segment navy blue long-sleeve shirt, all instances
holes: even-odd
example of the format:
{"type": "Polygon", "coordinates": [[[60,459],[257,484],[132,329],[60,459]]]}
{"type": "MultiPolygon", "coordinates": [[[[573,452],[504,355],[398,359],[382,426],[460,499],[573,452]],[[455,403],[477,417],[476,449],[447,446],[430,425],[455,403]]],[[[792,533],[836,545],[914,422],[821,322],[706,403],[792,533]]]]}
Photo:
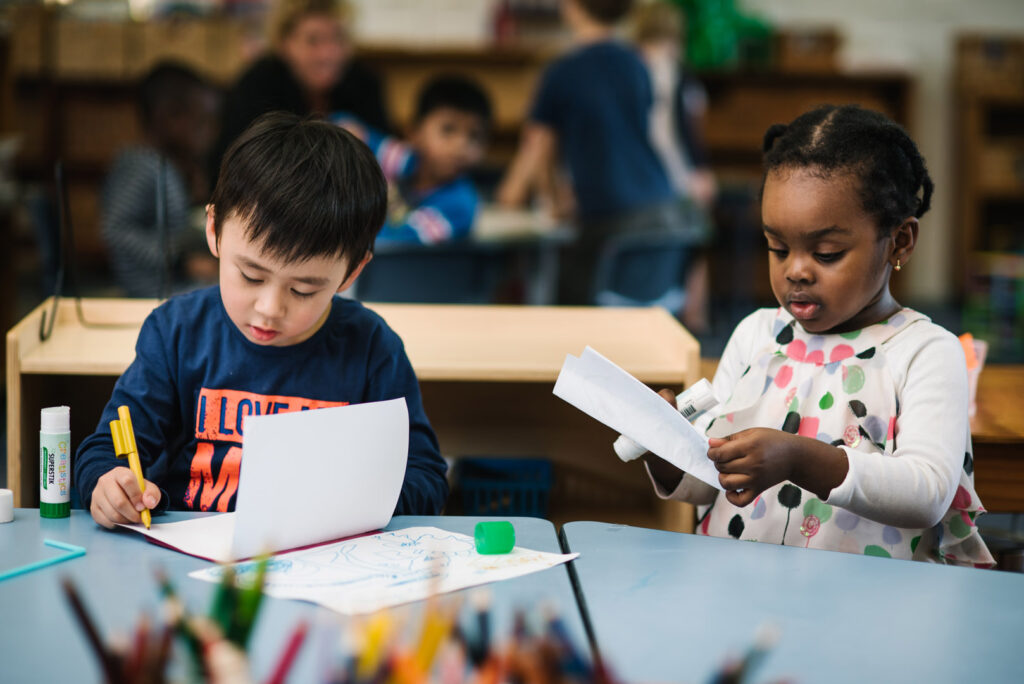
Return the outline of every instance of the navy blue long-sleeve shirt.
{"type": "Polygon", "coordinates": [[[650,141],[649,120],[653,97],[648,70],[635,49],[614,40],[606,40],[578,47],[550,64],[542,75],[529,117],[533,121],[553,129],[557,136],[560,153],[570,173],[580,217],[586,220],[602,219],[673,202],[674,197],[667,174],[650,141]]]}
{"type": "MultiPolygon", "coordinates": [[[[355,301],[334,297],[328,319],[310,339],[288,347],[261,346],[248,341],[231,321],[222,305],[219,288],[213,287],[172,298],[152,312],[142,326],[136,346],[136,358],[116,384],[94,434],[83,441],[74,460],[75,480],[84,506],[88,508],[99,476],[127,462],[115,458],[108,425],[121,405],[129,406],[145,476],[160,487],[164,497],[160,505],[175,510],[234,511],[239,476],[244,417],[398,398],[406,399],[410,422],[407,469],[395,514],[439,514],[447,498],[446,464],[440,455],[437,440],[423,409],[418,383],[399,336],[378,316],[355,301]]],[[[299,466],[287,462],[296,455],[281,453],[281,468],[299,466]]],[[[284,499],[267,505],[297,503],[284,499]]]]}

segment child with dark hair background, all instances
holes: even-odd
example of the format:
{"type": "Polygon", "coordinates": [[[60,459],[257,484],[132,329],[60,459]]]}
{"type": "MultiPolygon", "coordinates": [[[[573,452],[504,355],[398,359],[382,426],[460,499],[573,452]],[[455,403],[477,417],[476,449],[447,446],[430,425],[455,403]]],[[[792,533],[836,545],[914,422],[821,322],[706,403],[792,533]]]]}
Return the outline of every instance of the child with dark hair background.
{"type": "Polygon", "coordinates": [[[990,567],[994,562],[976,529],[976,516],[984,511],[973,486],[966,364],[958,339],[923,315],[900,305],[889,292],[889,279],[908,265],[918,239],[919,219],[928,209],[934,187],[916,146],[903,129],[880,114],[852,106],[824,106],[768,130],[765,137],[762,218],[769,254],[771,286],[781,307],[756,311],[737,326],[724,352],[712,385],[723,404],[704,424],[723,491],[712,488],[653,455],[644,456],[658,496],[702,505],[698,531],[703,534],[896,558],[990,567]]]}
{"type": "Polygon", "coordinates": [[[478,204],[478,194],[467,173],[482,160],[492,124],[491,104],[485,92],[474,82],[461,76],[443,75],[430,80],[420,92],[411,129],[405,142],[363,124],[346,113],[337,113],[332,120],[363,139],[375,153],[389,186],[389,207],[387,220],[377,241],[428,244],[462,239],[468,236],[472,228],[478,204]]]}
{"type": "MultiPolygon", "coordinates": [[[[335,295],[351,287],[368,261],[386,210],[386,187],[377,162],[365,144],[334,125],[273,112],[260,118],[228,149],[207,215],[205,234],[210,252],[219,259],[219,286],[175,297],[154,310],[144,322],[137,342],[135,360],[117,382],[95,432],[84,440],[74,460],[75,478],[83,503],[102,526],[139,521],[143,508],[229,511],[234,509],[239,478],[243,417],[400,398],[406,399],[410,421],[408,462],[396,514],[439,514],[447,495],[446,466],[422,405],[417,381],[400,339],[378,315],[358,303],[335,295]],[[130,407],[141,460],[148,480],[141,491],[130,471],[115,458],[108,426],[122,404],[130,407]]],[[[281,454],[280,468],[300,468],[296,455],[281,454]]],[[[266,503],[299,506],[296,500],[266,503]]]]}
{"type": "Polygon", "coordinates": [[[173,62],[162,62],[149,71],[139,84],[137,100],[144,141],[119,153],[105,181],[101,196],[101,217],[102,231],[117,284],[131,297],[157,297],[198,284],[214,282],[217,266],[206,251],[201,231],[190,226],[190,213],[193,206],[198,208],[207,200],[209,183],[205,173],[205,157],[216,135],[219,92],[188,66],[173,62]],[[162,195],[166,234],[161,234],[158,194],[162,195]]]}

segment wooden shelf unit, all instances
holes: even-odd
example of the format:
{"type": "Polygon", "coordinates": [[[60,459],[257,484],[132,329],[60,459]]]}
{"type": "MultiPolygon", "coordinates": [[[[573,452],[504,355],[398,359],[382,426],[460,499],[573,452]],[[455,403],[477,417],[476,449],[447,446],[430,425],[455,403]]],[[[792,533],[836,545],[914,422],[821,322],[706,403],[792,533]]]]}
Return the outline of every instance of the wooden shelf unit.
{"type": "MultiPolygon", "coordinates": [[[[81,28],[38,9],[15,13],[14,49],[20,56],[12,63],[16,100],[16,124],[25,141],[18,166],[25,177],[49,184],[55,158],[64,158],[68,172],[72,215],[82,261],[103,261],[105,257],[97,219],[98,195],[103,175],[120,147],[139,140],[133,93],[136,78],[159,57],[187,57],[192,64],[224,85],[243,67],[251,26],[215,19],[199,19],[120,27],[93,23],[81,28]],[[117,47],[113,51],[103,44],[104,39],[117,47]]],[[[814,105],[855,103],[881,110],[905,126],[909,123],[912,81],[903,73],[830,73],[818,71],[754,71],[700,74],[709,94],[707,137],[713,166],[723,182],[747,188],[753,204],[761,172],[761,140],[768,125],[788,121],[814,105]]],[[[486,88],[494,104],[496,125],[487,162],[490,176],[498,175],[513,153],[540,74],[561,46],[554,40],[549,46],[418,47],[368,44],[360,46],[359,57],[382,77],[392,120],[401,130],[411,119],[416,93],[426,80],[437,73],[454,72],[475,78],[486,88]]],[[[719,241],[720,260],[723,286],[733,287],[731,273],[753,268],[752,288],[754,301],[771,302],[756,209],[750,206],[751,219],[736,234],[719,241]],[[749,265],[737,266],[731,248],[735,238],[746,242],[746,254],[756,256],[749,265]]]]}
{"type": "Polygon", "coordinates": [[[964,35],[957,42],[955,88],[957,218],[959,243],[956,251],[956,282],[965,299],[966,325],[991,343],[990,353],[999,360],[1019,362],[1024,356],[1024,36],[964,35]]]}

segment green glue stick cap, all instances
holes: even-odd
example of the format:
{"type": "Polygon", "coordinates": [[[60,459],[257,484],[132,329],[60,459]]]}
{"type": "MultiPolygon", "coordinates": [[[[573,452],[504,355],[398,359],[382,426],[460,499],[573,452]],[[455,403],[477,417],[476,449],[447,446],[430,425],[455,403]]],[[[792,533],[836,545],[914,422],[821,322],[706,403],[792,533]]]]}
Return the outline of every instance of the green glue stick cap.
{"type": "Polygon", "coordinates": [[[493,555],[498,554],[505,554],[511,552],[515,544],[515,531],[511,522],[505,521],[488,521],[476,523],[474,532],[476,551],[481,554],[493,555]]]}

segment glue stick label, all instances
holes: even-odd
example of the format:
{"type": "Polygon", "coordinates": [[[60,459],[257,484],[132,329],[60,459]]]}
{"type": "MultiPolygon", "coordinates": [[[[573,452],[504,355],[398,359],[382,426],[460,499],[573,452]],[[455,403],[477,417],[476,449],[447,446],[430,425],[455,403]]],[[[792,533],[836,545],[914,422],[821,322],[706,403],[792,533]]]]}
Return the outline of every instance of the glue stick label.
{"type": "Polygon", "coordinates": [[[70,501],[70,464],[69,453],[70,435],[64,434],[58,434],[40,433],[40,500],[44,503],[66,503],[70,501]]]}

